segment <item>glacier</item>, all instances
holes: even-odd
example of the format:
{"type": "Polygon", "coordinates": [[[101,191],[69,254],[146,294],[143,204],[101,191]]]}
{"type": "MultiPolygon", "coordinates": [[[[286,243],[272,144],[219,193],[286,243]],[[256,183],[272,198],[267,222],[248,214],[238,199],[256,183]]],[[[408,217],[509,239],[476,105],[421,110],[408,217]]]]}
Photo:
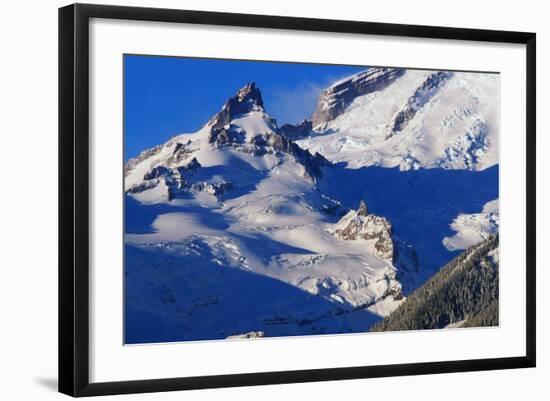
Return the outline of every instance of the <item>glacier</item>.
{"type": "Polygon", "coordinates": [[[494,226],[464,222],[487,207],[485,214],[498,215],[498,188],[498,108],[493,99],[498,90],[497,77],[454,72],[435,84],[432,71],[375,68],[336,83],[321,94],[318,109],[311,120],[280,126],[265,110],[260,90],[252,83],[245,84],[198,132],[178,134],[165,143],[146,150],[125,164],[125,340],[126,344],[217,339],[258,339],[263,337],[364,332],[403,303],[408,294],[423,283],[470,242],[454,238],[474,225],[480,238],[496,230],[494,226]]]}

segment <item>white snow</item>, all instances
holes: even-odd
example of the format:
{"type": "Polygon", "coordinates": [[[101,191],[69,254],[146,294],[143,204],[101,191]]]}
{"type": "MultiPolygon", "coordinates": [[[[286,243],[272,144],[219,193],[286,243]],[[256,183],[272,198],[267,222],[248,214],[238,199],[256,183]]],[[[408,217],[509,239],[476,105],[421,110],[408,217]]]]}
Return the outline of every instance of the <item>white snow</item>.
{"type": "Polygon", "coordinates": [[[499,247],[496,248],[489,252],[489,256],[491,257],[494,264],[498,265],[499,263],[499,256],[500,254],[499,247]]]}
{"type": "MultiPolygon", "coordinates": [[[[202,166],[188,179],[194,182],[234,182],[235,190],[220,200],[203,192],[170,201],[164,196],[165,187],[160,185],[144,192],[128,194],[139,203],[134,206],[144,215],[157,204],[166,204],[135,232],[126,232],[127,268],[131,273],[130,288],[140,288],[132,308],[137,317],[141,310],[169,321],[182,329],[169,329],[175,337],[184,333],[187,338],[224,338],[262,331],[266,336],[354,330],[365,330],[382,316],[388,314],[402,302],[385,295],[391,289],[400,288],[391,262],[377,257],[368,241],[345,241],[330,233],[338,219],[322,212],[329,199],[321,194],[303,174],[305,169],[289,155],[266,154],[258,156],[229,147],[215,147],[207,142],[207,135],[203,129],[194,136],[186,134],[172,138],[154,157],[139,164],[127,175],[126,188],[140,184],[139,177],[155,166],[166,164],[177,142],[187,143],[190,139],[195,150],[190,156],[196,158],[202,166]],[[175,298],[174,303],[158,302],[158,293],[147,288],[170,288],[175,298]],[[240,306],[256,314],[253,320],[238,317],[240,306]],[[236,301],[231,293],[237,289],[246,293],[247,300],[236,301]],[[198,279],[196,289],[184,280],[198,279]],[[224,279],[215,279],[220,273],[229,276],[224,279]],[[268,300],[262,301],[264,292],[270,294],[268,300]],[[196,303],[207,316],[197,312],[196,303]],[[294,289],[289,299],[284,292],[294,289]],[[274,293],[271,286],[282,286],[274,293]],[[194,316],[180,313],[186,310],[194,316]]],[[[232,122],[236,126],[245,127],[247,138],[269,129],[263,112],[253,112],[232,122]]]]}
{"type": "Polygon", "coordinates": [[[226,337],[226,339],[234,339],[232,340],[241,339],[251,339],[264,337],[264,332],[260,331],[256,331],[258,332],[252,331],[254,332],[250,332],[241,334],[233,335],[226,337]]]}
{"type": "Polygon", "coordinates": [[[488,202],[485,204],[482,210],[482,213],[493,213],[498,214],[499,212],[499,201],[500,200],[496,199],[495,200],[488,202]]]}
{"type": "Polygon", "coordinates": [[[456,233],[453,237],[444,237],[443,243],[447,249],[452,251],[465,249],[488,238],[489,236],[498,232],[500,222],[498,208],[498,199],[485,204],[481,213],[467,214],[459,214],[452,223],[451,227],[456,233]]]}
{"type": "Polygon", "coordinates": [[[242,117],[234,119],[231,123],[241,128],[246,134],[246,142],[249,142],[255,135],[263,133],[268,133],[273,132],[273,126],[269,122],[269,116],[265,112],[258,111],[252,112],[242,117]]]}
{"type": "Polygon", "coordinates": [[[451,323],[450,322],[447,326],[443,327],[446,329],[450,329],[459,328],[465,323],[466,323],[467,319],[462,320],[458,321],[451,323]]]}
{"type": "Polygon", "coordinates": [[[392,135],[392,121],[432,71],[407,70],[405,74],[384,89],[356,98],[343,114],[332,121],[317,135],[298,141],[301,146],[314,151],[318,151],[331,161],[348,163],[351,168],[375,165],[387,167],[399,166],[403,170],[439,167],[454,169],[482,170],[498,163],[499,109],[498,97],[499,91],[499,79],[497,75],[455,72],[447,82],[441,86],[426,104],[418,110],[414,117],[402,131],[392,135]]]}
{"type": "MultiPolygon", "coordinates": [[[[317,184],[304,177],[304,167],[290,155],[277,152],[258,154],[250,152],[250,140],[256,135],[274,132],[274,123],[263,110],[254,110],[231,121],[231,129],[244,133],[244,142],[233,146],[217,146],[209,143],[210,127],[206,126],[196,133],[175,136],[126,173],[127,207],[126,257],[127,325],[129,332],[144,319],[163,336],[162,341],[182,339],[251,338],[266,336],[364,331],[403,302],[405,297],[393,297],[402,290],[398,270],[391,259],[378,257],[373,241],[363,239],[345,240],[334,232],[344,228],[356,214],[352,211],[343,217],[324,212],[337,204],[356,207],[367,191],[384,191],[377,209],[383,209],[384,203],[397,213],[395,221],[397,227],[411,217],[430,230],[413,235],[433,239],[443,251],[441,230],[450,224],[456,235],[442,239],[448,250],[464,249],[498,230],[498,199],[487,203],[479,213],[457,215],[436,208],[415,186],[440,185],[444,177],[411,178],[407,176],[387,178],[384,171],[342,178],[341,174],[367,166],[399,167],[405,171],[421,167],[480,170],[495,164],[498,141],[497,106],[491,101],[498,89],[498,77],[458,73],[422,108],[404,130],[388,139],[391,121],[429,74],[425,71],[408,71],[385,89],[358,98],[319,135],[300,141],[301,145],[335,162],[344,161],[349,169],[325,168],[321,182],[317,184]],[[201,166],[184,176],[188,190],[171,199],[167,182],[143,179],[154,168],[185,169],[194,157],[201,166]],[[480,135],[479,126],[488,140],[476,149],[471,148],[480,135]],[[178,146],[184,146],[188,154],[176,159],[174,153],[178,146]],[[228,188],[218,195],[214,189],[224,185],[228,188]],[[396,192],[415,189],[414,195],[396,192]],[[152,185],[148,190],[139,191],[143,184],[152,185]]],[[[130,342],[156,341],[152,334],[148,337],[130,338],[130,342]]],[[[429,255],[425,239],[420,257],[429,255]]],[[[433,199],[446,199],[445,194],[435,193],[433,199]]]]}

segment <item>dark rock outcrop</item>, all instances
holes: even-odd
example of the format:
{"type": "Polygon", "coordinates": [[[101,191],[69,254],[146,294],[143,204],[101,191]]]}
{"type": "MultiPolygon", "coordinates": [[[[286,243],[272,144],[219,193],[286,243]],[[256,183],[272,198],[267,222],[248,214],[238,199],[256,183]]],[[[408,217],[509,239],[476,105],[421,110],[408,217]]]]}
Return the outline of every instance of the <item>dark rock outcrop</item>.
{"type": "Polygon", "coordinates": [[[364,216],[364,217],[368,216],[368,211],[366,203],[362,200],[361,199],[357,213],[358,216],[364,216]]]}
{"type": "Polygon", "coordinates": [[[167,164],[179,164],[184,160],[188,159],[195,150],[190,148],[191,140],[188,140],[187,143],[183,143],[179,142],[175,144],[174,149],[171,156],[167,160],[167,164]]]}
{"type": "Polygon", "coordinates": [[[373,92],[381,90],[389,85],[395,80],[406,72],[406,69],[394,68],[374,68],[361,72],[326,89],[322,92],[318,101],[317,107],[312,117],[312,125],[314,129],[322,128],[330,121],[342,114],[355,98],[373,92]]]}
{"type": "Polygon", "coordinates": [[[162,144],[149,149],[142,151],[137,157],[129,159],[125,164],[124,168],[124,172],[125,176],[134,169],[136,165],[137,165],[144,160],[159,153],[162,150],[163,146],[162,144]]]}
{"type": "Polygon", "coordinates": [[[285,124],[280,127],[279,130],[284,136],[291,140],[296,140],[304,138],[310,136],[313,130],[312,125],[312,120],[306,119],[295,125],[293,124],[285,124]]]}
{"type": "Polygon", "coordinates": [[[195,192],[205,192],[210,195],[214,196],[219,200],[223,199],[224,195],[228,192],[234,189],[233,183],[229,182],[214,183],[204,182],[200,182],[192,185],[191,190],[195,192]]]}
{"type": "Polygon", "coordinates": [[[374,241],[374,246],[377,256],[388,261],[392,261],[394,253],[394,249],[392,237],[392,227],[390,223],[386,218],[372,214],[368,214],[367,207],[364,201],[361,201],[358,211],[351,211],[340,220],[346,225],[342,228],[335,230],[334,234],[345,240],[356,240],[361,239],[369,241],[374,241]]]}
{"type": "Polygon", "coordinates": [[[452,72],[444,71],[439,71],[428,76],[421,86],[417,88],[415,92],[407,101],[407,102],[400,112],[395,116],[393,124],[391,136],[403,130],[414,117],[417,112],[426,104],[430,101],[430,100],[437,92],[452,76],[452,72]]]}
{"type": "Polygon", "coordinates": [[[163,182],[166,186],[168,190],[166,195],[168,200],[172,200],[179,192],[189,190],[189,185],[188,178],[194,174],[201,165],[195,157],[186,166],[182,166],[171,168],[161,165],[155,167],[143,175],[143,180],[141,183],[130,188],[125,192],[130,193],[139,193],[154,188],[163,182]]]}
{"type": "Polygon", "coordinates": [[[260,91],[253,82],[247,84],[238,91],[236,95],[228,99],[220,111],[215,116],[211,118],[208,124],[211,128],[210,143],[224,144],[243,139],[238,134],[230,129],[229,125],[233,119],[251,112],[252,111],[264,111],[263,100],[260,91]]]}
{"type": "Polygon", "coordinates": [[[251,143],[256,146],[259,152],[275,151],[291,155],[300,164],[305,168],[305,176],[315,182],[315,181],[323,176],[321,167],[331,166],[330,162],[317,152],[313,155],[307,150],[302,148],[295,143],[279,133],[274,132],[257,135],[253,138],[251,143]]]}
{"type": "MultiPolygon", "coordinates": [[[[229,99],[220,112],[211,119],[208,124],[211,128],[209,142],[216,146],[231,146],[244,152],[252,153],[259,156],[269,153],[283,153],[293,156],[296,161],[304,167],[304,176],[314,182],[323,176],[321,168],[332,164],[318,153],[312,154],[295,143],[284,133],[291,129],[287,123],[285,130],[278,128],[275,120],[269,117],[265,112],[261,93],[254,83],[249,83],[244,87],[233,97],[229,99]],[[252,112],[264,112],[263,116],[270,131],[257,134],[247,140],[250,135],[241,128],[233,124],[234,119],[252,112]]],[[[311,121],[306,120],[294,127],[296,132],[311,131],[311,121]]]]}

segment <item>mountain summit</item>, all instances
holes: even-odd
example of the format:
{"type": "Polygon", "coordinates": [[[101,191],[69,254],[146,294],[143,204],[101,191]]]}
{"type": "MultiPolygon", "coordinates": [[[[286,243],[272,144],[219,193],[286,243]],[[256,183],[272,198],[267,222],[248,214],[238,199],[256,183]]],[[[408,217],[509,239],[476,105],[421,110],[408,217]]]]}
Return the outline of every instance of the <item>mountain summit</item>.
{"type": "Polygon", "coordinates": [[[197,133],[177,135],[165,143],[144,151],[137,157],[128,161],[125,167],[125,185],[127,193],[149,203],[166,202],[178,197],[193,195],[204,192],[220,200],[231,192],[238,193],[238,188],[247,186],[250,179],[255,183],[258,174],[264,174],[278,166],[293,164],[292,172],[307,180],[307,186],[323,176],[322,168],[332,165],[318,153],[312,154],[292,141],[279,129],[275,120],[265,111],[260,89],[252,82],[247,84],[225,103],[219,112],[214,115],[197,133]],[[204,172],[204,168],[214,168],[227,173],[209,176],[204,172]],[[233,170],[237,164],[244,170],[239,173],[233,170]]]}
{"type": "Polygon", "coordinates": [[[262,96],[260,91],[256,86],[254,82],[250,82],[240,89],[235,96],[229,98],[222,108],[208,123],[213,129],[218,129],[231,122],[231,121],[239,116],[255,111],[261,112],[265,111],[262,96]]]}
{"type": "MultiPolygon", "coordinates": [[[[125,167],[125,312],[126,342],[130,343],[353,332],[366,331],[405,302],[407,297],[441,266],[433,260],[448,261],[452,254],[442,241],[449,232],[449,225],[462,211],[473,212],[498,196],[498,173],[448,170],[475,170],[491,164],[498,133],[495,117],[498,106],[489,101],[499,81],[495,76],[457,73],[447,74],[386,68],[372,68],[334,84],[321,95],[316,115],[297,124],[280,126],[266,111],[260,90],[252,81],[240,88],[200,130],[175,136],[129,160],[125,167]],[[135,328],[146,323],[146,330],[135,328]]],[[[481,226],[476,213],[457,221],[457,235],[447,241],[456,250],[481,226]]]]}
{"type": "Polygon", "coordinates": [[[322,92],[312,119],[313,132],[307,136],[302,136],[298,142],[304,148],[319,152],[331,162],[346,162],[353,168],[372,166],[398,167],[402,170],[414,170],[424,168],[479,171],[498,164],[499,122],[499,85],[499,75],[459,72],[418,70],[393,68],[371,68],[333,84],[322,92]]]}
{"type": "MultiPolygon", "coordinates": [[[[393,249],[389,222],[368,213],[365,206],[361,204],[357,219],[365,222],[363,229],[356,237],[331,235],[347,208],[337,198],[328,196],[319,189],[321,182],[329,179],[336,167],[321,155],[304,149],[290,139],[265,110],[260,90],[253,82],[242,87],[198,132],[178,135],[129,161],[125,168],[127,262],[129,321],[141,321],[146,314],[153,325],[170,325],[170,338],[179,339],[223,338],[261,332],[267,335],[310,334],[365,330],[400,304],[403,300],[393,249]],[[153,272],[162,265],[162,274],[153,272]],[[152,289],[144,293],[137,290],[144,288],[152,289]]],[[[129,338],[130,342],[139,342],[144,338],[129,338]]],[[[308,130],[310,122],[301,124],[308,130]]],[[[347,203],[346,194],[340,198],[347,203]]]]}

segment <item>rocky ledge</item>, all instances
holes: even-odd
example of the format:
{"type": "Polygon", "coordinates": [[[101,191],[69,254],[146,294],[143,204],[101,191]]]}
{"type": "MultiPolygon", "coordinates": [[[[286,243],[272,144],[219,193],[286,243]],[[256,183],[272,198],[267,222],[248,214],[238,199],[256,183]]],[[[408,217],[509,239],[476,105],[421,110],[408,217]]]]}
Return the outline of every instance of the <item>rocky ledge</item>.
{"type": "Polygon", "coordinates": [[[305,138],[311,135],[313,131],[312,124],[312,120],[306,119],[296,124],[285,124],[280,127],[279,131],[286,137],[291,140],[297,140],[305,138]]]}
{"type": "Polygon", "coordinates": [[[313,129],[323,129],[327,123],[331,121],[343,113],[346,108],[351,104],[354,99],[360,96],[383,89],[405,73],[406,69],[394,68],[374,68],[374,67],[341,81],[324,90],[321,94],[318,101],[317,107],[312,117],[312,125],[313,129]]]}
{"type": "Polygon", "coordinates": [[[392,238],[392,226],[386,218],[369,213],[365,202],[361,201],[357,211],[352,210],[345,215],[337,224],[338,228],[334,232],[335,235],[345,240],[355,240],[362,239],[373,243],[375,254],[379,257],[391,262],[393,258],[394,250],[392,238]]]}
{"type": "Polygon", "coordinates": [[[452,72],[441,71],[429,75],[423,83],[417,88],[415,92],[407,101],[403,107],[394,118],[391,136],[403,130],[409,123],[423,106],[426,105],[437,92],[452,76],[452,72]]]}

